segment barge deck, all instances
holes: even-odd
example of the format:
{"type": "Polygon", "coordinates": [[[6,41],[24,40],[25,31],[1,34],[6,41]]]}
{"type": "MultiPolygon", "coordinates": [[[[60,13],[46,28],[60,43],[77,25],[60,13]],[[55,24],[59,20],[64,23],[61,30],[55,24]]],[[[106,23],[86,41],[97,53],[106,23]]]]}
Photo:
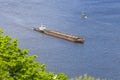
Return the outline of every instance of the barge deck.
{"type": "Polygon", "coordinates": [[[47,35],[59,38],[69,41],[77,43],[84,43],[84,39],[80,37],[71,35],[69,34],[62,33],[57,31],[50,30],[44,29],[46,30],[41,30],[38,28],[33,28],[33,30],[47,35]]]}

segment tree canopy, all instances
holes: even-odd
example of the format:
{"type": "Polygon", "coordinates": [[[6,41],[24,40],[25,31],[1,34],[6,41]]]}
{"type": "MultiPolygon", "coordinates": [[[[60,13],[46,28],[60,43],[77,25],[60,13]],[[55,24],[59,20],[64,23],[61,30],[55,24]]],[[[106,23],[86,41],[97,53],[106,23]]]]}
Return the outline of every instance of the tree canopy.
{"type": "Polygon", "coordinates": [[[62,73],[58,74],[55,75],[53,72],[46,72],[45,64],[41,64],[36,61],[35,60],[37,56],[36,55],[30,56],[28,54],[28,50],[25,49],[23,50],[18,47],[18,41],[14,39],[13,39],[9,36],[7,36],[3,35],[3,31],[1,29],[0,32],[0,80],[66,80],[69,78],[62,73]]]}

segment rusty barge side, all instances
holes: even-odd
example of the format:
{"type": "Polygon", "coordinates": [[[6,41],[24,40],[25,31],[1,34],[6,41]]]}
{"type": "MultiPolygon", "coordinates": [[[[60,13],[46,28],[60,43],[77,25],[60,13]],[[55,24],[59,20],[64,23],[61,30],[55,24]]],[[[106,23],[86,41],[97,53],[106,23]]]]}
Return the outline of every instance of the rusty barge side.
{"type": "Polygon", "coordinates": [[[69,34],[65,34],[57,31],[50,30],[46,30],[42,31],[37,28],[34,28],[32,29],[38,32],[40,32],[47,35],[59,38],[73,42],[80,43],[84,43],[84,39],[80,37],[74,36],[69,34]]]}

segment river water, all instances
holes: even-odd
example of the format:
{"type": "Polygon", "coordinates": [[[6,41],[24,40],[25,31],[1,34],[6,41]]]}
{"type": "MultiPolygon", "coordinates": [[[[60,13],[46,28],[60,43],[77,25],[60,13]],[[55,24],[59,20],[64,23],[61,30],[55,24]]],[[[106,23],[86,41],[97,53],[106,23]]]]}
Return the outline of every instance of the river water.
{"type": "Polygon", "coordinates": [[[34,54],[38,55],[37,61],[41,63],[45,63],[47,68],[47,72],[52,71],[56,73],[64,72],[64,73],[70,77],[76,77],[87,73],[89,75],[98,78],[98,77],[107,79],[108,80],[119,80],[120,78],[120,35],[119,37],[120,31],[120,1],[118,0],[71,0],[73,1],[67,0],[0,0],[0,28],[4,29],[5,34],[9,35],[13,38],[19,40],[19,46],[24,49],[29,49],[29,55],[33,55],[34,54]],[[77,35],[82,37],[86,40],[84,44],[79,44],[73,43],[60,39],[44,35],[36,32],[32,30],[32,27],[38,27],[42,24],[46,25],[48,29],[55,30],[66,33],[77,35]],[[85,19],[81,18],[81,14],[85,12],[89,18],[85,19]]]}

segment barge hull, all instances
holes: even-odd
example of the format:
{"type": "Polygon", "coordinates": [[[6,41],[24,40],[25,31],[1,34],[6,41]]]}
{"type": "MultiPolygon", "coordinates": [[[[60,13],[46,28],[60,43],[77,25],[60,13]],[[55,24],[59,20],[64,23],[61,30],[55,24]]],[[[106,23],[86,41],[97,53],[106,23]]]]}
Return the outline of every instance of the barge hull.
{"type": "Polygon", "coordinates": [[[32,29],[34,30],[41,33],[51,36],[59,38],[73,42],[80,43],[84,43],[84,39],[80,37],[75,36],[67,34],[66,34],[59,32],[51,30],[46,30],[42,31],[36,28],[32,29]]]}

